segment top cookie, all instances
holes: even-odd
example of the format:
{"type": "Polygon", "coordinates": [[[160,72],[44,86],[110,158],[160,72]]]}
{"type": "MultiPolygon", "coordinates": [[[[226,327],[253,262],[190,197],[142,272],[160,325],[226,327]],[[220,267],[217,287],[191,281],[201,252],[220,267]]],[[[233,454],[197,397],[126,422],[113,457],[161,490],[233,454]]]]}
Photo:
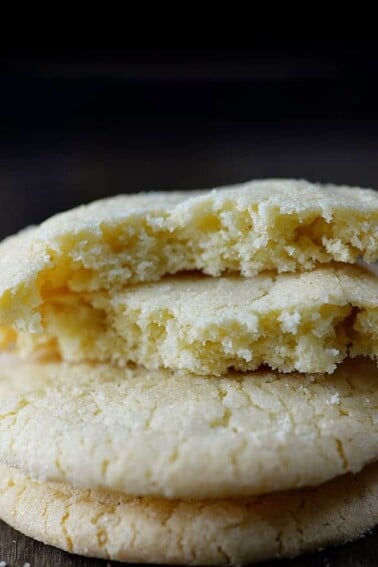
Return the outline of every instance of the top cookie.
{"type": "Polygon", "coordinates": [[[89,291],[118,288],[129,282],[156,281],[166,274],[174,274],[181,271],[196,270],[215,276],[227,271],[249,276],[264,270],[290,271],[311,269],[315,264],[335,261],[352,263],[360,256],[369,263],[378,259],[378,193],[372,190],[329,185],[322,186],[296,180],[264,180],[214,190],[179,193],[156,193],[117,197],[93,203],[53,217],[38,227],[32,228],[6,240],[0,246],[0,323],[14,325],[20,330],[40,331],[40,315],[34,311],[52,289],[68,288],[74,291],[89,291]]]}

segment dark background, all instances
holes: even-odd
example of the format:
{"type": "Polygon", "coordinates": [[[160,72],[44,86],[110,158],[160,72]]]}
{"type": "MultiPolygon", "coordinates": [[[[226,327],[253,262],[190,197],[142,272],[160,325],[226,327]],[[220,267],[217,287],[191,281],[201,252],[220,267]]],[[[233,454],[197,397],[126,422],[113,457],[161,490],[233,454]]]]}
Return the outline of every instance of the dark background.
{"type": "Polygon", "coordinates": [[[28,224],[38,222],[57,211],[112,194],[144,190],[185,189],[211,186],[264,177],[302,177],[315,181],[327,181],[378,187],[378,46],[372,42],[330,42],[283,41],[270,38],[247,47],[111,49],[3,50],[0,54],[0,238],[28,224]]]}

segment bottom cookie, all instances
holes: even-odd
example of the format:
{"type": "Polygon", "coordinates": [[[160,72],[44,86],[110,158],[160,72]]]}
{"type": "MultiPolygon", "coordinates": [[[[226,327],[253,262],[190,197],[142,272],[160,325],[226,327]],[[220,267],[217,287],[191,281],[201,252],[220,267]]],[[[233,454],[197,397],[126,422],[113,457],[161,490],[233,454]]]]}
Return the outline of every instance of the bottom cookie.
{"type": "Polygon", "coordinates": [[[40,484],[29,479],[14,469],[0,465],[0,517],[12,526],[29,536],[73,553],[136,563],[197,564],[236,564],[297,555],[303,552],[355,539],[378,523],[378,463],[367,466],[357,475],[348,474],[315,488],[284,492],[249,499],[204,501],[169,501],[161,499],[130,498],[122,494],[102,491],[76,490],[66,484],[52,483],[40,484]]]}

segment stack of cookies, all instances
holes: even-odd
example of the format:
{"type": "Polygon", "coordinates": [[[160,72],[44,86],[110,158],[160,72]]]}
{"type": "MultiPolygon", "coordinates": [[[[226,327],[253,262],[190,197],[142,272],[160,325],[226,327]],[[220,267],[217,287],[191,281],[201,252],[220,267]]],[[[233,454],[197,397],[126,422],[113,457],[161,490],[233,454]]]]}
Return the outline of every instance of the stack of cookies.
{"type": "Polygon", "coordinates": [[[378,278],[368,264],[378,260],[378,193],[371,190],[310,184],[304,181],[266,180],[210,191],[144,194],[107,199],[56,216],[3,242],[0,246],[0,343],[2,350],[0,376],[0,517],[23,533],[71,552],[125,561],[178,564],[237,564],[296,554],[356,538],[377,524],[378,514],[378,278]]]}

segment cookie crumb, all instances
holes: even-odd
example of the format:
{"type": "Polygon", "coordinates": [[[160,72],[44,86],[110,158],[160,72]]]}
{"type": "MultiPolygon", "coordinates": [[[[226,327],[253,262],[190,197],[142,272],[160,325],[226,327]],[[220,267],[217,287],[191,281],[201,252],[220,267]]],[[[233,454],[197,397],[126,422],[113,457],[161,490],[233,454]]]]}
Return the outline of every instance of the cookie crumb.
{"type": "Polygon", "coordinates": [[[0,561],[0,567],[7,567],[7,563],[4,561],[0,561]]]}
{"type": "Polygon", "coordinates": [[[327,405],[340,405],[340,396],[338,392],[334,392],[336,393],[332,394],[330,398],[326,401],[327,405]]]}

